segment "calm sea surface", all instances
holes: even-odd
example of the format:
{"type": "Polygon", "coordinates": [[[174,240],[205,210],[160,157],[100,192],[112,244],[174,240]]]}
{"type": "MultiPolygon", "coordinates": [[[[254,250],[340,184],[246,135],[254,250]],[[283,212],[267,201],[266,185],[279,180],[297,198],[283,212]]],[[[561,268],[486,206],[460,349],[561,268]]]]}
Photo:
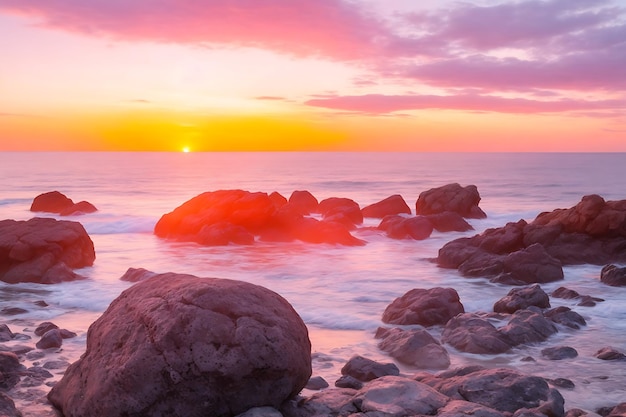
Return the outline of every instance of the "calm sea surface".
{"type": "MultiPolygon", "coordinates": [[[[378,350],[373,336],[386,305],[410,289],[449,285],[457,290],[467,311],[491,311],[494,302],[506,294],[512,287],[461,277],[456,271],[439,269],[429,261],[447,241],[522,219],[532,220],[539,212],[574,206],[586,194],[598,194],[609,200],[626,199],[626,154],[282,153],[0,153],[0,219],[24,220],[32,217],[29,207],[35,195],[57,189],[75,201],[88,200],[99,208],[98,213],[68,218],[83,223],[94,242],[97,256],[94,266],[79,270],[88,280],[47,286],[32,284],[0,285],[0,307],[22,307],[30,311],[20,316],[0,317],[15,332],[31,332],[38,323],[49,320],[78,333],[80,337],[66,340],[57,358],[73,363],[84,350],[87,328],[119,293],[130,285],[118,279],[130,267],[141,267],[158,272],[175,272],[243,280],[270,288],[290,301],[309,327],[314,353],[314,375],[322,375],[332,386],[346,360],[355,353],[389,362],[390,358],[378,350]],[[151,232],[158,218],[201,192],[225,189],[278,192],[287,197],[295,190],[309,190],[320,200],[333,196],[352,198],[363,207],[394,194],[401,194],[413,209],[420,192],[453,182],[477,185],[487,219],[469,221],[477,231],[462,233],[435,233],[427,241],[393,240],[371,230],[353,232],[368,243],[364,247],[258,242],[253,246],[202,247],[192,243],[175,243],[156,238],[151,232]],[[48,308],[33,304],[44,299],[48,308]]],[[[463,354],[448,346],[454,366],[475,363],[488,367],[507,366],[531,374],[572,379],[577,388],[560,390],[566,399],[566,409],[578,407],[590,410],[626,400],[626,362],[615,363],[600,361],[592,356],[599,349],[609,345],[626,352],[626,288],[607,287],[599,282],[600,266],[585,265],[565,268],[565,281],[542,286],[547,293],[563,285],[582,293],[606,299],[595,307],[577,307],[575,301],[551,299],[552,306],[567,305],[582,315],[589,325],[578,331],[561,329],[559,333],[540,345],[526,346],[498,356],[463,354]],[[578,358],[561,361],[546,361],[538,354],[542,348],[566,344],[579,350],[578,358]],[[520,361],[527,356],[533,356],[537,362],[520,361]]],[[[17,401],[27,413],[38,413],[36,398],[17,401]]],[[[367,218],[365,225],[377,225],[379,221],[367,218]]],[[[407,374],[418,370],[400,366],[407,374]]]]}

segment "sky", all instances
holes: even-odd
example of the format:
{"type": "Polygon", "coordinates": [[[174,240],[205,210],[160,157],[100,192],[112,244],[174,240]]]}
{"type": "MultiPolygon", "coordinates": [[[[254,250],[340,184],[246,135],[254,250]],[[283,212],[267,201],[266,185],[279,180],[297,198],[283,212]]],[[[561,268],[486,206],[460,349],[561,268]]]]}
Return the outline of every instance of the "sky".
{"type": "Polygon", "coordinates": [[[377,0],[0,0],[0,151],[26,151],[295,151],[626,152],[626,0],[521,0],[515,1],[377,0]]]}

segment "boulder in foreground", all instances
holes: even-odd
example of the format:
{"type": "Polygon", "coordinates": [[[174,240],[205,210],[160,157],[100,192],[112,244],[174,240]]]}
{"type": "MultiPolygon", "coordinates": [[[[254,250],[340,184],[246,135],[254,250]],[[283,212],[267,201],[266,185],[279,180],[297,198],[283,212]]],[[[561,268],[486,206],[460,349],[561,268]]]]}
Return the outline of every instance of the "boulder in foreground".
{"type": "Polygon", "coordinates": [[[63,377],[50,391],[48,398],[65,415],[74,417],[99,416],[234,416],[254,407],[271,406],[277,408],[286,400],[300,392],[311,376],[311,347],[306,326],[289,303],[273,291],[245,282],[168,273],[158,275],[136,284],[121,294],[89,328],[85,353],[67,369],[63,377]]]}
{"type": "Polygon", "coordinates": [[[49,284],[84,278],[74,272],[71,268],[80,268],[92,265],[95,259],[94,245],[81,223],[69,221],[59,221],[49,218],[34,218],[27,221],[4,220],[0,222],[0,280],[10,283],[31,282],[49,284]]]}

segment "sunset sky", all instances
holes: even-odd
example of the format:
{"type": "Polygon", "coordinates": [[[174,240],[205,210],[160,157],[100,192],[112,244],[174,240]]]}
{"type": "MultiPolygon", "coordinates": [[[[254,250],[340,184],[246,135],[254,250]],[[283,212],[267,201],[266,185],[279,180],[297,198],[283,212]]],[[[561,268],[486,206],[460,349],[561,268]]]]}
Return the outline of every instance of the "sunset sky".
{"type": "Polygon", "coordinates": [[[135,150],[180,151],[186,147],[193,151],[249,150],[436,151],[626,151],[626,3],[622,0],[523,0],[517,1],[369,0],[0,0],[0,150],[135,150]]]}

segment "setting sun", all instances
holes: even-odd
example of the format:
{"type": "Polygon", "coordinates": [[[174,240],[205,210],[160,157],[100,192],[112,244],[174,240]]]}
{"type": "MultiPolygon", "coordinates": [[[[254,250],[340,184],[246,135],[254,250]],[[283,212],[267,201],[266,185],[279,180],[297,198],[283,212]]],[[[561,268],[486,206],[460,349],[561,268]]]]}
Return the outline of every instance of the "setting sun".
{"type": "Polygon", "coordinates": [[[186,146],[182,148],[182,152],[184,153],[188,153],[190,152],[190,148],[187,146],[186,146]]]}

